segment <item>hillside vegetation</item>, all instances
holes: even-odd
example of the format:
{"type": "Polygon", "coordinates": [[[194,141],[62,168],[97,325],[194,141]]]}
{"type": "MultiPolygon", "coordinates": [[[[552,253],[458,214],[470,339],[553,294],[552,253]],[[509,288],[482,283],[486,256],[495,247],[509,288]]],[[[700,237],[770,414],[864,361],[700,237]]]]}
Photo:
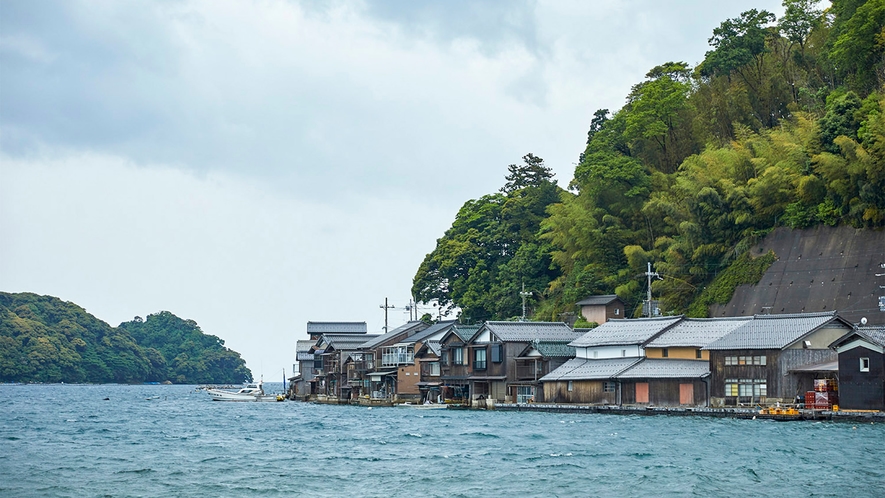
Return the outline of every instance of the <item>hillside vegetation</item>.
{"type": "Polygon", "coordinates": [[[412,291],[418,299],[461,308],[463,321],[513,318],[521,313],[520,291],[525,284],[534,318],[553,321],[574,310],[574,303],[588,295],[617,293],[629,305],[628,314],[639,315],[644,294],[647,261],[663,277],[652,285],[664,313],[706,314],[706,304],[727,299],[723,292],[760,275],[759,268],[743,256],[748,248],[776,227],[806,228],[822,224],[882,229],[885,220],[885,0],[835,0],[826,10],[815,0],[786,0],[783,18],[755,9],[723,22],[712,33],[705,59],[695,68],[683,62],[666,62],[649,70],[644,80],[633,86],[621,110],[598,109],[591,118],[588,139],[567,190],[557,188],[541,158],[528,154],[523,165],[511,165],[501,192],[466,202],[451,226],[417,270],[412,291]],[[726,281],[710,287],[720,273],[726,281]],[[737,275],[743,267],[753,275],[737,275]]]}
{"type": "Polygon", "coordinates": [[[168,311],[148,316],[147,321],[139,318],[115,328],[89,314],[81,307],[54,297],[25,293],[12,294],[0,292],[0,382],[132,383],[137,382],[208,383],[238,383],[252,379],[251,373],[238,353],[224,347],[224,341],[215,336],[204,334],[193,320],[182,320],[168,311]]]}

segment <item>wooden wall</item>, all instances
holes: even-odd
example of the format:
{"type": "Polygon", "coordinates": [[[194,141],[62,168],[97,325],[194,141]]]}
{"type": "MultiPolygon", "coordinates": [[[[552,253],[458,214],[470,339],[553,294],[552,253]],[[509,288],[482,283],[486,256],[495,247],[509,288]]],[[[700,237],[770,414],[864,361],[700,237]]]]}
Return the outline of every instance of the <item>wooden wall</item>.
{"type": "Polygon", "coordinates": [[[545,382],[543,385],[544,397],[545,402],[554,403],[583,403],[606,404],[617,404],[617,391],[613,392],[604,392],[603,387],[603,381],[599,380],[576,380],[572,382],[572,390],[568,391],[568,381],[545,382]]]}
{"type": "Polygon", "coordinates": [[[862,347],[856,347],[839,353],[839,408],[861,410],[885,410],[885,356],[881,353],[862,347]],[[869,358],[870,362],[869,372],[860,372],[860,361],[862,357],[869,358]]]}

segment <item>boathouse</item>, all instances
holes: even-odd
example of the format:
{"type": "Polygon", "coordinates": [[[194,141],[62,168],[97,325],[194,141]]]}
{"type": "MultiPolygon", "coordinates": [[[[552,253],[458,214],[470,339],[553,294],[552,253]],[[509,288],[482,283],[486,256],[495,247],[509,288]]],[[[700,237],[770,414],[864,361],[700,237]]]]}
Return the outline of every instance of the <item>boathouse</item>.
{"type": "Polygon", "coordinates": [[[859,410],[874,410],[885,411],[885,325],[875,327],[860,327],[840,338],[831,345],[838,355],[838,383],[839,403],[840,409],[859,410]]]}
{"type": "Polygon", "coordinates": [[[813,380],[820,375],[818,366],[834,361],[837,357],[835,352],[828,346],[854,328],[851,324],[840,317],[834,312],[817,313],[758,315],[704,348],[710,353],[711,385],[711,406],[724,406],[784,403],[791,403],[808,391],[813,390],[813,380]]]}

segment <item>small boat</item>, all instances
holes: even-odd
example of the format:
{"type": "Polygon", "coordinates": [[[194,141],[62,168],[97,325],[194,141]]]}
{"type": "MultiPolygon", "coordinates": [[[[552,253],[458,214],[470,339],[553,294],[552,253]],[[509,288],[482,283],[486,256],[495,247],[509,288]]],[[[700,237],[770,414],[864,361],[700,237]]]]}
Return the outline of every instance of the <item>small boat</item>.
{"type": "Polygon", "coordinates": [[[248,384],[237,391],[231,391],[219,389],[207,389],[207,391],[212,397],[212,401],[281,401],[281,396],[270,395],[266,395],[263,389],[263,382],[248,384]]]}

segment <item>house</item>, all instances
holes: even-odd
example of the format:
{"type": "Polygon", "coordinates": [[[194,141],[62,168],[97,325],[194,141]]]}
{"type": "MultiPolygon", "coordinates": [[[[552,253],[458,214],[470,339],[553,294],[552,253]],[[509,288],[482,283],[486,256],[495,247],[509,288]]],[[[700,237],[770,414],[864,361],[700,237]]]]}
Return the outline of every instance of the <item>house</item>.
{"type": "Polygon", "coordinates": [[[604,295],[600,296],[592,296],[578,302],[576,304],[580,309],[581,314],[587,322],[602,324],[612,319],[625,318],[625,303],[616,295],[604,295]]]}
{"type": "Polygon", "coordinates": [[[379,336],[373,335],[349,333],[340,334],[328,333],[322,333],[311,349],[315,356],[317,364],[320,368],[315,368],[315,380],[316,386],[313,390],[317,395],[323,395],[339,399],[350,399],[352,394],[352,387],[348,379],[348,367],[351,355],[357,352],[365,342],[379,336]]]}
{"type": "Polygon", "coordinates": [[[840,317],[834,312],[758,315],[702,349],[709,351],[711,372],[710,385],[711,406],[754,404],[792,403],[805,392],[813,389],[813,382],[816,377],[826,374],[825,365],[837,359],[836,353],[828,346],[854,328],[851,324],[840,317]]]}
{"type": "Polygon", "coordinates": [[[830,345],[838,354],[838,403],[841,409],[858,410],[874,410],[885,411],[885,325],[875,327],[859,327],[840,338],[830,345]]]}
{"type": "Polygon", "coordinates": [[[645,344],[644,348],[645,358],[616,375],[622,395],[620,402],[624,404],[648,404],[658,406],[707,406],[709,402],[709,352],[701,349],[724,336],[751,319],[750,317],[704,319],[696,318],[684,318],[645,344]]]}
{"type": "Polygon", "coordinates": [[[458,404],[468,404],[470,390],[468,378],[470,367],[467,360],[467,341],[480,329],[479,325],[458,325],[452,327],[439,338],[439,353],[441,372],[440,376],[442,396],[447,401],[458,404]]]}
{"type": "MultiPolygon", "coordinates": [[[[540,379],[544,376],[562,365],[569,360],[575,357],[575,348],[569,345],[570,340],[534,340],[515,358],[516,368],[516,375],[510,384],[513,390],[512,399],[517,403],[544,402],[543,388],[540,379]]],[[[581,333],[576,331],[576,335],[581,333]]]]}
{"type": "Polygon", "coordinates": [[[667,317],[611,320],[587,332],[568,345],[575,347],[576,356],[540,379],[543,385],[544,399],[549,402],[623,404],[625,398],[634,402],[648,402],[648,385],[637,381],[627,386],[633,390],[625,396],[618,380],[618,375],[645,359],[645,345],[681,321],[683,316],[667,317]]]}
{"type": "MultiPolygon", "coordinates": [[[[412,345],[404,343],[410,337],[426,329],[430,325],[421,321],[410,321],[400,326],[373,338],[360,345],[357,352],[352,356],[352,360],[348,365],[348,381],[354,393],[354,397],[363,395],[367,395],[374,399],[389,398],[394,398],[397,392],[398,376],[398,367],[414,364],[414,352],[412,345]]],[[[411,377],[410,372],[404,372],[404,378],[411,377]]]]}
{"type": "MultiPolygon", "coordinates": [[[[536,389],[540,386],[534,377],[521,379],[517,367],[520,357],[525,367],[524,355],[531,344],[542,341],[556,343],[566,346],[580,336],[563,322],[527,322],[492,321],[484,323],[467,342],[467,360],[470,366],[468,377],[471,400],[490,399],[499,402],[512,402],[518,398],[525,400],[536,398],[536,389]]],[[[543,368],[548,362],[534,362],[543,368]]]]}
{"type": "Polygon", "coordinates": [[[308,321],[306,328],[309,340],[296,340],[296,361],[297,367],[293,364],[293,371],[300,372],[300,377],[293,376],[293,390],[296,395],[313,395],[318,394],[316,387],[317,383],[316,374],[323,369],[323,357],[314,353],[316,341],[324,334],[347,335],[361,335],[364,342],[367,331],[366,322],[326,322],[308,321]]]}
{"type": "Polygon", "coordinates": [[[413,363],[399,366],[397,370],[397,381],[396,390],[397,398],[401,400],[421,402],[428,399],[434,401],[442,398],[439,339],[457,324],[456,319],[438,322],[398,343],[413,355],[413,363]]]}

